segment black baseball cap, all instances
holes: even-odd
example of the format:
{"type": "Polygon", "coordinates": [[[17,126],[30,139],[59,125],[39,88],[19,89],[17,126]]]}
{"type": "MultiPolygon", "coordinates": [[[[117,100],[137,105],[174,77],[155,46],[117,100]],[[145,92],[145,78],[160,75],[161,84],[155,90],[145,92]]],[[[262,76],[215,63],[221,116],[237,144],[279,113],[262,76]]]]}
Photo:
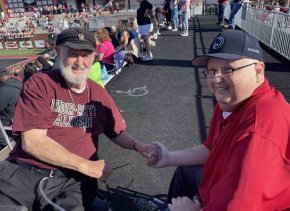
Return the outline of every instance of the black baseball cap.
{"type": "Polygon", "coordinates": [[[64,30],[57,36],[56,43],[57,46],[64,46],[72,49],[81,50],[86,50],[95,51],[96,47],[96,43],[95,36],[90,32],[82,28],[75,27],[77,28],[69,28],[64,30]]]}
{"type": "Polygon", "coordinates": [[[240,30],[225,30],[216,37],[210,47],[208,53],[200,56],[195,57],[192,61],[193,66],[200,66],[207,65],[208,59],[210,57],[223,59],[230,60],[245,58],[250,58],[258,60],[263,61],[262,49],[261,48],[258,39],[257,39],[248,33],[244,31],[240,30]]]}

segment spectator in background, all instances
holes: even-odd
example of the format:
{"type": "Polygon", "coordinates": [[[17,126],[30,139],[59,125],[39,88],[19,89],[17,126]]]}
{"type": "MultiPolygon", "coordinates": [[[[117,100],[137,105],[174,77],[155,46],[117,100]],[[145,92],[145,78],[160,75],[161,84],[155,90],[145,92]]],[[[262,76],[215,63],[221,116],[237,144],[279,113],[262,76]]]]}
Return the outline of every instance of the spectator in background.
{"type": "Polygon", "coordinates": [[[120,9],[119,3],[117,2],[114,3],[114,8],[117,12],[118,13],[120,9]]]}
{"type": "MultiPolygon", "coordinates": [[[[124,48],[127,55],[130,53],[136,57],[138,58],[141,56],[140,41],[139,36],[138,38],[138,33],[136,32],[136,28],[135,23],[136,25],[136,19],[132,18],[134,19],[126,20],[120,20],[119,25],[119,47],[116,48],[116,50],[119,49],[124,48]],[[131,25],[130,23],[131,21],[131,25]]],[[[131,62],[127,61],[129,65],[129,63],[131,62]]]]}
{"type": "Polygon", "coordinates": [[[33,74],[37,73],[37,68],[35,64],[36,63],[30,62],[28,63],[24,66],[24,82],[28,80],[33,74]]]}
{"type": "Polygon", "coordinates": [[[171,15],[171,19],[173,24],[173,28],[172,31],[178,31],[178,5],[180,0],[170,0],[171,15]]]}
{"type": "Polygon", "coordinates": [[[138,35],[138,31],[137,33],[138,28],[137,19],[134,17],[130,17],[128,20],[129,24],[129,28],[130,30],[134,35],[134,37],[137,37],[138,35]]]}
{"type": "Polygon", "coordinates": [[[218,0],[218,6],[219,10],[218,15],[218,22],[215,24],[220,25],[225,25],[223,24],[224,20],[224,13],[226,6],[228,2],[228,0],[218,0]]]}
{"type": "Polygon", "coordinates": [[[12,70],[14,74],[14,78],[15,77],[20,80],[23,81],[24,79],[24,70],[23,66],[19,65],[15,65],[17,66],[13,67],[13,70],[12,70]]]}
{"type": "Polygon", "coordinates": [[[2,10],[0,13],[1,17],[1,19],[4,19],[5,18],[5,14],[2,10]]]}
{"type": "Polygon", "coordinates": [[[53,66],[54,62],[52,60],[51,56],[47,53],[46,52],[43,56],[50,65],[53,66]]]}
{"type": "MultiPolygon", "coordinates": [[[[156,40],[158,39],[158,35],[157,33],[159,28],[158,27],[158,21],[155,15],[155,12],[152,10],[148,12],[152,25],[150,33],[150,39],[154,39],[156,40]]],[[[151,44],[153,40],[150,40],[150,44],[151,44]]]]}
{"type": "MultiPolygon", "coordinates": [[[[14,72],[10,70],[6,69],[0,69],[0,94],[1,98],[0,103],[0,119],[3,125],[3,126],[7,126],[9,127],[12,125],[13,117],[15,111],[15,107],[19,97],[21,90],[22,90],[23,82],[15,77],[13,77],[14,72]]],[[[0,150],[4,147],[6,146],[6,141],[5,143],[3,135],[0,131],[0,150]]]]}
{"type": "Polygon", "coordinates": [[[102,29],[98,29],[95,34],[96,40],[96,61],[100,62],[105,66],[108,71],[112,70],[114,67],[114,55],[115,49],[111,41],[111,39],[108,32],[105,28],[100,28],[102,29]]]}
{"type": "Polygon", "coordinates": [[[80,17],[79,17],[82,24],[85,30],[88,30],[89,28],[89,15],[86,11],[86,9],[83,9],[83,10],[80,15],[80,17]]]}
{"type": "Polygon", "coordinates": [[[119,44],[116,50],[123,48],[126,50],[126,48],[129,44],[131,40],[135,38],[135,37],[134,33],[130,30],[129,25],[129,21],[127,20],[121,20],[119,21],[118,32],[118,36],[119,44]]]}
{"type": "Polygon", "coordinates": [[[35,61],[36,67],[38,68],[38,72],[39,71],[45,72],[48,71],[52,68],[52,64],[51,66],[44,57],[39,56],[35,61]]]}
{"type": "Polygon", "coordinates": [[[153,55],[152,55],[149,37],[150,36],[151,22],[149,15],[149,10],[150,12],[153,8],[152,4],[150,3],[146,0],[138,0],[139,3],[140,1],[140,5],[138,9],[137,10],[137,18],[138,28],[138,32],[143,40],[145,45],[146,50],[146,54],[145,54],[140,58],[144,61],[148,61],[153,59],[153,55]]]}
{"type": "Polygon", "coordinates": [[[108,32],[111,39],[112,45],[113,43],[114,48],[117,48],[119,44],[119,34],[118,30],[116,26],[110,26],[112,27],[107,27],[105,28],[108,32]]]}
{"type": "Polygon", "coordinates": [[[113,3],[113,0],[109,0],[108,4],[107,2],[110,12],[110,14],[114,14],[114,7],[112,1],[113,3]]]}
{"type": "Polygon", "coordinates": [[[171,11],[170,4],[170,0],[164,0],[163,10],[165,14],[166,21],[167,27],[168,30],[172,30],[171,17],[171,11]]]}
{"type": "Polygon", "coordinates": [[[180,0],[181,7],[181,11],[182,25],[183,33],[179,34],[182,36],[186,36],[184,37],[188,36],[188,22],[189,14],[190,0],[180,0]]]}
{"type": "Polygon", "coordinates": [[[229,29],[235,29],[236,15],[237,13],[240,9],[242,5],[242,1],[240,0],[233,0],[231,4],[231,11],[230,16],[228,22],[228,24],[224,25],[224,28],[229,29]]]}

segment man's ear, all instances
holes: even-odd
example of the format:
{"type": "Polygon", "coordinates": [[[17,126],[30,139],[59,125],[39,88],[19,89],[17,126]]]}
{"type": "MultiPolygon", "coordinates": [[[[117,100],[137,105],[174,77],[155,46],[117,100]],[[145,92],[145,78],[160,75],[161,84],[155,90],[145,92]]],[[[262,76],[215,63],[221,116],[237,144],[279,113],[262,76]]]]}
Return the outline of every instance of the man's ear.
{"type": "Polygon", "coordinates": [[[257,82],[264,81],[264,80],[265,64],[262,62],[258,62],[256,65],[256,70],[257,82]]]}

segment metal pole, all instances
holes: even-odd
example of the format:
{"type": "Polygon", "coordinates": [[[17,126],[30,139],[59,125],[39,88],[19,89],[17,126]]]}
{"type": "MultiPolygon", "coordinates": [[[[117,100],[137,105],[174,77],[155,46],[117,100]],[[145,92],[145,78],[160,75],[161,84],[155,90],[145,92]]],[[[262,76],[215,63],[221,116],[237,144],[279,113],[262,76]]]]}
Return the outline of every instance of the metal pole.
{"type": "Polygon", "coordinates": [[[131,7],[130,0],[128,0],[128,8],[130,11],[131,7]]]}
{"type": "Polygon", "coordinates": [[[273,38],[275,29],[277,25],[277,20],[276,22],[277,18],[277,14],[275,11],[273,14],[273,19],[271,32],[271,36],[269,46],[272,47],[273,38]]]}
{"type": "Polygon", "coordinates": [[[1,132],[4,138],[5,142],[6,142],[8,147],[9,147],[10,151],[14,148],[13,147],[9,139],[9,137],[8,137],[3,125],[1,121],[0,122],[0,126],[1,132]]]}
{"type": "Polygon", "coordinates": [[[252,31],[252,35],[256,35],[254,34],[255,30],[256,20],[256,16],[257,12],[256,14],[257,10],[257,4],[255,4],[254,13],[253,26],[252,31]]]}

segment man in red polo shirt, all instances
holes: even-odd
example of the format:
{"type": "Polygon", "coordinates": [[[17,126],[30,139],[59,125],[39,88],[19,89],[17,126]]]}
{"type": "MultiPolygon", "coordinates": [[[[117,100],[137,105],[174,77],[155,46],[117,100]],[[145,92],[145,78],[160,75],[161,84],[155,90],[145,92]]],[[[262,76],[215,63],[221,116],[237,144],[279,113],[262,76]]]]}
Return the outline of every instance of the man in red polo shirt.
{"type": "Polygon", "coordinates": [[[270,86],[268,81],[265,77],[265,65],[262,58],[262,52],[259,41],[244,31],[234,30],[227,30],[218,35],[213,42],[208,53],[193,59],[193,65],[206,65],[204,72],[209,87],[217,101],[211,121],[208,137],[202,144],[188,149],[170,152],[163,145],[158,143],[162,150],[162,158],[152,167],[178,166],[171,183],[168,198],[168,206],[171,211],[192,211],[196,210],[219,211],[229,210],[234,211],[242,211],[249,210],[262,211],[285,210],[290,208],[290,106],[281,93],[270,86]],[[196,199],[195,195],[199,195],[200,200],[196,199]]]}

